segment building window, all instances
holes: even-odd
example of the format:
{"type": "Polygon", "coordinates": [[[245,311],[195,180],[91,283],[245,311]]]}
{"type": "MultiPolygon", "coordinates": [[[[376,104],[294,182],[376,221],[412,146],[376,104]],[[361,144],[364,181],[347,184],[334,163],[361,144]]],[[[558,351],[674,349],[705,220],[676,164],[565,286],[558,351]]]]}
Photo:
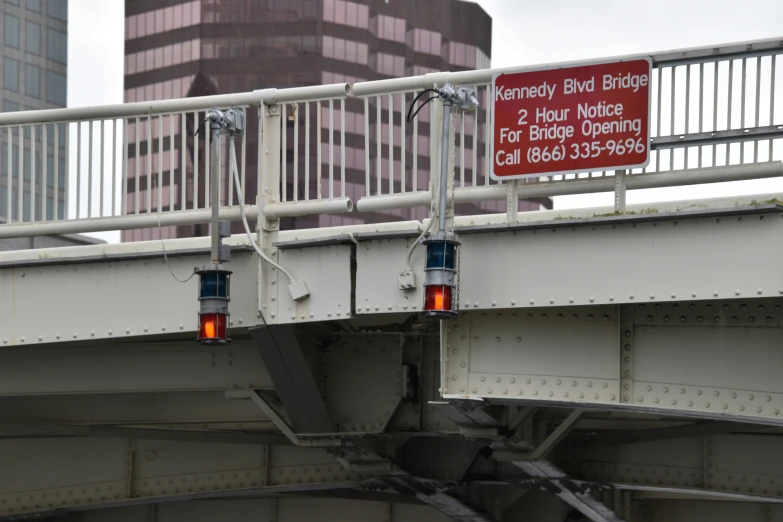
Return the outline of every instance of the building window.
{"type": "Polygon", "coordinates": [[[368,6],[349,1],[339,0],[323,0],[324,12],[323,16],[325,21],[366,29],[369,29],[369,10],[368,6]]]}
{"type": "Polygon", "coordinates": [[[323,36],[323,56],[330,58],[367,65],[368,61],[368,48],[367,44],[327,36],[323,36]]]}
{"type": "Polygon", "coordinates": [[[5,56],[4,61],[4,80],[3,84],[5,89],[15,92],[19,92],[19,61],[5,56]]]}
{"type": "Polygon", "coordinates": [[[476,60],[476,69],[486,69],[491,68],[491,62],[490,58],[479,49],[477,47],[476,52],[477,57],[476,60]]]}
{"type": "Polygon", "coordinates": [[[39,67],[30,64],[26,64],[25,69],[25,94],[32,97],[40,98],[40,93],[41,71],[39,67]]]}
{"type": "Polygon", "coordinates": [[[41,0],[26,0],[26,6],[28,10],[39,12],[41,11],[41,0]]]}
{"type": "Polygon", "coordinates": [[[403,76],[405,73],[405,61],[403,57],[393,55],[385,53],[376,53],[374,61],[374,69],[381,74],[392,76],[403,76]]]}
{"type": "Polygon", "coordinates": [[[67,87],[66,76],[53,71],[47,70],[46,74],[47,78],[47,85],[46,100],[51,103],[63,106],[66,106],[67,94],[67,87]]]}
{"type": "Polygon", "coordinates": [[[385,15],[378,15],[376,19],[377,21],[376,31],[378,38],[389,40],[406,43],[406,24],[404,19],[402,19],[385,15]]]}
{"type": "Polygon", "coordinates": [[[168,31],[199,24],[201,20],[201,0],[195,0],[189,2],[134,15],[126,18],[126,36],[128,40],[156,34],[163,31],[168,31]]]}
{"type": "Polygon", "coordinates": [[[477,50],[475,46],[457,42],[449,42],[448,49],[448,63],[468,68],[475,68],[476,66],[477,50]]]}
{"type": "Polygon", "coordinates": [[[41,26],[34,22],[26,21],[26,52],[36,55],[41,55],[41,26]]]}
{"type": "Polygon", "coordinates": [[[47,28],[47,35],[48,41],[47,48],[48,58],[49,58],[60,63],[67,64],[67,35],[60,31],[51,28],[47,28]]]}
{"type": "Polygon", "coordinates": [[[440,56],[442,51],[441,46],[441,34],[437,32],[418,28],[413,30],[413,46],[415,51],[440,56]]]}
{"type": "Polygon", "coordinates": [[[17,17],[10,15],[6,13],[4,19],[4,43],[6,46],[18,49],[20,44],[19,21],[17,17]]]}
{"type": "Polygon", "coordinates": [[[53,18],[63,21],[67,21],[67,0],[47,0],[48,8],[48,15],[53,18]]]}

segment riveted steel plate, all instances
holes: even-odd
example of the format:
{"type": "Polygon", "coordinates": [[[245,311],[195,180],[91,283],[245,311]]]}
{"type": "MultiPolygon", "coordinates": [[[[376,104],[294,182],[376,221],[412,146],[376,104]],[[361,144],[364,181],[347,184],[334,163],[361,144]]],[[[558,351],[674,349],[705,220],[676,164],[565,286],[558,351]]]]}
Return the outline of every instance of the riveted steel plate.
{"type": "Polygon", "coordinates": [[[778,264],[783,252],[783,213],[768,213],[679,219],[656,222],[635,222],[468,234],[460,235],[460,310],[607,304],[779,296],[783,291],[783,272],[778,264]]]}
{"type": "Polygon", "coordinates": [[[598,307],[588,310],[556,309],[521,311],[474,312],[464,313],[448,327],[446,357],[446,381],[443,385],[443,395],[472,396],[507,398],[533,398],[549,400],[617,402],[619,383],[619,345],[616,310],[609,307],[598,307]]]}

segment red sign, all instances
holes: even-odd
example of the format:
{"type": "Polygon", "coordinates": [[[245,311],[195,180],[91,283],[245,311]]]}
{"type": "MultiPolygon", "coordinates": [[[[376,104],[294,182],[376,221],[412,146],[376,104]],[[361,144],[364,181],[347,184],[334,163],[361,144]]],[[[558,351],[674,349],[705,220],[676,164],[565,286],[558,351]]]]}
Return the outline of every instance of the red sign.
{"type": "Polygon", "coordinates": [[[491,151],[493,159],[492,179],[508,179],[580,172],[627,169],[645,167],[649,161],[649,128],[651,59],[641,59],[495,75],[493,79],[493,135],[491,151]]]}

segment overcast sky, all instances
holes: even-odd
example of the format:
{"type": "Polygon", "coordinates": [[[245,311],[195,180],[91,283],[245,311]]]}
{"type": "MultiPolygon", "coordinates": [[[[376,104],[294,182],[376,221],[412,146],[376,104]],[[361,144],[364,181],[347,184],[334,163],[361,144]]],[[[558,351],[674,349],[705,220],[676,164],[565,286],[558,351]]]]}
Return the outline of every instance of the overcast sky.
{"type": "MultiPolygon", "coordinates": [[[[712,45],[739,41],[783,37],[783,0],[479,0],[478,3],[493,17],[492,67],[504,67],[712,45]]],[[[68,106],[79,106],[122,102],[124,9],[123,0],[69,0],[69,49],[68,106]]],[[[769,192],[783,192],[783,180],[776,179],[717,185],[708,187],[660,189],[653,191],[631,191],[628,196],[628,203],[769,192]]],[[[556,208],[563,208],[612,204],[612,194],[556,197],[556,208]]],[[[118,235],[110,233],[99,236],[113,241],[118,235]]]]}

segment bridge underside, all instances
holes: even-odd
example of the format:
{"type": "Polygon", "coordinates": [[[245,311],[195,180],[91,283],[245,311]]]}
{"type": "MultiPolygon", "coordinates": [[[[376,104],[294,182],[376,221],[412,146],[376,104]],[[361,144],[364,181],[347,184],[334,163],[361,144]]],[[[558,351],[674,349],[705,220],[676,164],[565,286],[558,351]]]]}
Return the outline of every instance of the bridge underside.
{"type": "Polygon", "coordinates": [[[783,520],[783,385],[778,378],[783,321],[783,274],[779,266],[783,211],[774,205],[716,211],[564,220],[498,227],[491,217],[457,219],[460,241],[460,317],[441,325],[420,319],[421,291],[400,292],[396,277],[420,225],[406,222],[389,227],[282,232],[271,254],[308,283],[312,296],[302,305],[289,300],[284,279],[260,265],[241,238],[233,238],[232,344],[210,348],[193,343],[197,305],[194,286],[173,280],[207,261],[206,243],[198,239],[167,242],[168,258],[162,258],[158,242],[4,254],[0,259],[0,480],[0,515],[6,519],[60,516],[62,521],[301,520],[428,521],[594,520],[598,521],[783,520]]]}

